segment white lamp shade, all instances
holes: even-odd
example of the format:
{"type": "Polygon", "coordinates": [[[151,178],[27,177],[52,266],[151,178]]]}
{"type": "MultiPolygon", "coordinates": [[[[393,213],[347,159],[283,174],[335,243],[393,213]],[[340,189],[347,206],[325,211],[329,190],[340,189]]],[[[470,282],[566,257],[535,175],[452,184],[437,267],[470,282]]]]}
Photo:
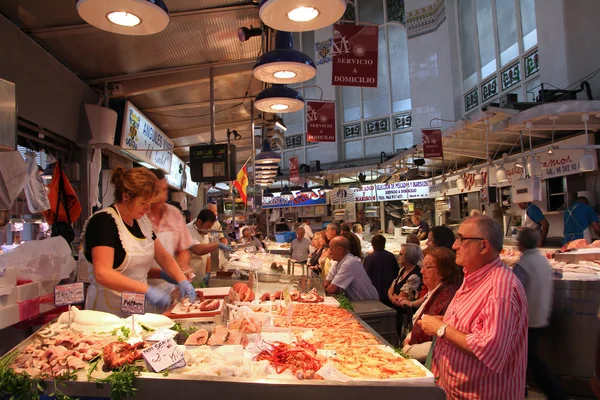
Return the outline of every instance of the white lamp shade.
{"type": "Polygon", "coordinates": [[[457,188],[460,190],[464,190],[466,186],[465,181],[463,178],[458,178],[456,182],[457,188]]]}
{"type": "Polygon", "coordinates": [[[291,98],[283,97],[272,97],[270,98],[261,99],[259,100],[257,99],[254,104],[257,109],[264,112],[275,113],[289,113],[299,111],[303,109],[305,102],[300,100],[291,98]]]}
{"type": "Polygon", "coordinates": [[[541,176],[543,172],[541,163],[536,159],[534,158],[527,163],[527,169],[530,177],[537,176],[541,176]]]}
{"type": "Polygon", "coordinates": [[[483,177],[481,173],[477,173],[474,177],[474,186],[477,187],[482,187],[483,185],[483,177]]]}
{"type": "Polygon", "coordinates": [[[165,5],[162,1],[156,2],[164,7],[161,7],[153,2],[146,0],[77,0],[76,7],[79,14],[87,23],[100,29],[117,34],[132,35],[148,35],[160,32],[166,28],[169,22],[169,15],[165,5]]]}
{"type": "Polygon", "coordinates": [[[507,170],[503,167],[499,167],[496,172],[496,176],[497,182],[501,183],[504,182],[508,181],[508,175],[507,170]]]}
{"type": "Polygon", "coordinates": [[[276,30],[280,30],[290,32],[301,32],[317,30],[331,25],[339,20],[343,15],[346,9],[346,0],[262,0],[259,12],[259,16],[266,25],[276,30]]]}
{"type": "Polygon", "coordinates": [[[580,171],[584,172],[593,171],[595,170],[595,164],[594,159],[592,155],[588,153],[585,153],[581,159],[579,165],[579,167],[580,171]]]}

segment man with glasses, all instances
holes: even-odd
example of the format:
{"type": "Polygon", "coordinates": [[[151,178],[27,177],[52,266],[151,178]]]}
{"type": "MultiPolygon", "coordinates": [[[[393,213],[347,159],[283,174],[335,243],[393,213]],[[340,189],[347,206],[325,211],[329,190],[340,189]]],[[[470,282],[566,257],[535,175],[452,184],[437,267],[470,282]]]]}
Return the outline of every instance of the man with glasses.
{"type": "Polygon", "coordinates": [[[499,258],[503,242],[503,231],[499,224],[489,217],[476,215],[465,220],[459,228],[453,248],[456,252],[456,263],[463,266],[465,274],[463,283],[450,304],[444,317],[424,315],[418,323],[427,335],[438,337],[433,356],[432,371],[438,379],[438,383],[451,399],[518,399],[524,396],[527,359],[528,304],[523,287],[515,275],[499,258]]]}
{"type": "Polygon", "coordinates": [[[362,264],[360,259],[350,254],[350,243],[345,237],[336,237],[330,243],[330,257],[337,262],[336,266],[332,268],[325,282],[326,293],[331,295],[344,292],[349,300],[355,301],[364,300],[379,300],[379,295],[376,289],[373,285],[362,264]]]}

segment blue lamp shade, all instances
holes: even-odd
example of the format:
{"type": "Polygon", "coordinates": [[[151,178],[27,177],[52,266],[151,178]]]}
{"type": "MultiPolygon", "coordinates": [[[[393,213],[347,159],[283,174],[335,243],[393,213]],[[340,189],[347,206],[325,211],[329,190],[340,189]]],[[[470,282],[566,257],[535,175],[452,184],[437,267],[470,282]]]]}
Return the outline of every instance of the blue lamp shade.
{"type": "Polygon", "coordinates": [[[262,196],[265,197],[273,197],[273,195],[270,189],[268,187],[264,189],[262,196]]]}
{"type": "Polygon", "coordinates": [[[346,9],[346,0],[262,0],[259,9],[259,16],[265,25],[277,30],[292,32],[304,32],[317,30],[331,25],[339,20],[343,15],[346,9]]]}
{"type": "Polygon", "coordinates": [[[76,7],[79,14],[86,22],[100,29],[117,34],[130,35],[148,35],[157,33],[163,31],[167,26],[169,22],[169,13],[166,5],[163,0],[77,0],[76,7]]]}
{"type": "Polygon", "coordinates": [[[256,79],[265,82],[280,84],[298,83],[307,81],[311,79],[315,76],[317,71],[314,62],[309,56],[302,52],[293,49],[292,35],[290,32],[278,31],[276,35],[276,49],[269,52],[261,56],[258,60],[253,69],[253,73],[256,79]]]}
{"type": "Polygon", "coordinates": [[[303,97],[295,90],[282,85],[277,84],[260,92],[255,99],[255,107],[260,111],[272,113],[288,113],[303,110],[305,102],[303,97]]]}
{"type": "Polygon", "coordinates": [[[270,145],[268,141],[264,139],[262,151],[256,156],[255,161],[256,164],[266,164],[277,163],[281,161],[281,155],[275,152],[271,151],[270,145]]]}

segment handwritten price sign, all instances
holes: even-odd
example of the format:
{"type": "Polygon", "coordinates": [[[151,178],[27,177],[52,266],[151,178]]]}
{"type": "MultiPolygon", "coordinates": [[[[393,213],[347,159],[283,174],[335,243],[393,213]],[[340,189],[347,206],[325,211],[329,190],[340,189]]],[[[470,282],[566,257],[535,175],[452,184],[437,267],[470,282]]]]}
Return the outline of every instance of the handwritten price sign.
{"type": "Polygon", "coordinates": [[[185,366],[184,354],[183,350],[179,347],[173,339],[165,339],[142,351],[142,355],[149,369],[155,372],[160,372],[172,366],[176,368],[185,366]]]}
{"type": "Polygon", "coordinates": [[[139,293],[127,292],[123,292],[121,296],[121,311],[125,313],[134,314],[145,314],[145,294],[139,293]]]}
{"type": "Polygon", "coordinates": [[[79,304],[84,302],[84,286],[83,282],[71,283],[73,284],[58,285],[54,287],[54,303],[56,307],[58,307],[75,304],[79,304]]]}

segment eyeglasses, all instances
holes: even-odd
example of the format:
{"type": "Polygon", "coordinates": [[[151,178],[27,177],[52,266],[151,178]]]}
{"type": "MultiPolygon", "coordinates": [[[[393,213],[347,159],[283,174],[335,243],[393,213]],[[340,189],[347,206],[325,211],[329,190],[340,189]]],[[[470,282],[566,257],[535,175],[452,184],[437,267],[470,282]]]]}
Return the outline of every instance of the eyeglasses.
{"type": "Polygon", "coordinates": [[[423,264],[423,269],[435,269],[438,268],[434,265],[423,264]]]}
{"type": "Polygon", "coordinates": [[[472,237],[465,237],[462,235],[457,233],[456,236],[456,243],[461,244],[465,241],[470,240],[487,240],[486,238],[472,237]]]}

